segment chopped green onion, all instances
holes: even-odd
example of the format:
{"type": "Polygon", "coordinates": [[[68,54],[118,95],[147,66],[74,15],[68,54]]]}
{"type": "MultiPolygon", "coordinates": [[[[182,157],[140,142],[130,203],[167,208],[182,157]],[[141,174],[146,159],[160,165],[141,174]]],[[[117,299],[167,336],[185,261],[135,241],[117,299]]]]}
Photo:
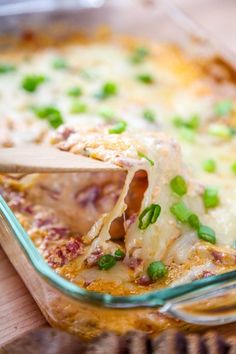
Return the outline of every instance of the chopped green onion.
{"type": "Polygon", "coordinates": [[[198,230],[198,237],[203,240],[211,243],[214,244],[216,243],[216,238],[215,231],[211,228],[207,226],[203,225],[201,225],[198,230]]]}
{"type": "Polygon", "coordinates": [[[236,128],[234,127],[229,127],[230,131],[231,131],[231,135],[234,136],[236,135],[236,128]]]}
{"type": "Polygon", "coordinates": [[[206,208],[211,208],[215,207],[219,204],[219,200],[218,191],[216,188],[212,187],[206,187],[203,196],[203,201],[206,208]]]}
{"type": "Polygon", "coordinates": [[[147,269],[147,273],[150,278],[152,281],[156,281],[156,280],[161,278],[167,275],[168,271],[168,270],[165,264],[161,261],[157,261],[150,263],[147,269]]]}
{"type": "Polygon", "coordinates": [[[193,143],[195,141],[196,135],[195,131],[192,130],[188,128],[184,127],[181,127],[179,131],[180,135],[180,139],[181,139],[190,143],[193,143]]]}
{"type": "Polygon", "coordinates": [[[41,106],[37,107],[33,107],[33,110],[38,117],[43,119],[48,117],[50,115],[56,113],[60,112],[59,111],[56,107],[52,106],[41,106]]]}
{"type": "Polygon", "coordinates": [[[203,167],[204,171],[209,172],[207,173],[212,173],[216,172],[216,164],[215,160],[211,159],[209,159],[204,161],[203,162],[203,167]]]}
{"type": "Polygon", "coordinates": [[[175,116],[172,118],[172,122],[175,127],[179,128],[185,126],[185,120],[181,117],[179,116],[175,116]]]}
{"type": "Polygon", "coordinates": [[[98,91],[95,95],[96,98],[101,99],[105,99],[115,95],[118,93],[118,88],[116,83],[112,82],[106,82],[102,87],[99,92],[98,91]]]}
{"type": "Polygon", "coordinates": [[[170,181],[170,185],[172,190],[173,191],[180,196],[182,196],[186,194],[187,192],[187,185],[183,177],[181,176],[176,176],[170,181]]]}
{"type": "Polygon", "coordinates": [[[180,116],[175,116],[172,121],[173,125],[180,129],[180,138],[188,142],[192,142],[191,143],[195,140],[196,135],[196,131],[197,131],[200,125],[200,118],[197,114],[193,114],[188,120],[184,119],[180,116]]]}
{"type": "Polygon", "coordinates": [[[101,270],[107,270],[113,267],[114,265],[115,267],[116,262],[116,258],[110,254],[106,254],[106,255],[101,256],[98,260],[97,262],[98,266],[101,270]]]}
{"type": "Polygon", "coordinates": [[[0,74],[4,74],[12,72],[16,70],[16,68],[13,64],[9,64],[5,63],[4,64],[0,64],[0,74]]]}
{"type": "Polygon", "coordinates": [[[141,158],[143,158],[147,160],[150,164],[152,166],[154,166],[154,161],[148,158],[144,153],[140,152],[138,152],[138,156],[141,158]]]}
{"type": "Polygon", "coordinates": [[[137,64],[139,64],[143,62],[145,58],[149,55],[149,50],[147,48],[143,47],[139,47],[137,48],[136,48],[133,54],[130,59],[132,63],[137,64]]]}
{"type": "Polygon", "coordinates": [[[195,131],[199,128],[200,124],[200,118],[197,114],[193,114],[188,120],[186,120],[179,116],[175,116],[173,119],[173,124],[178,128],[187,128],[193,131],[195,131]]]}
{"type": "Polygon", "coordinates": [[[44,81],[45,83],[46,78],[42,75],[28,75],[24,77],[21,84],[23,89],[31,93],[36,91],[39,85],[40,86],[44,81]]]}
{"type": "Polygon", "coordinates": [[[56,107],[50,106],[43,106],[41,107],[34,107],[33,110],[34,112],[39,118],[47,120],[50,125],[54,128],[58,128],[60,125],[64,123],[62,116],[60,112],[56,107]]]}
{"type": "Polygon", "coordinates": [[[68,67],[68,63],[67,62],[64,58],[60,57],[56,58],[55,58],[52,63],[52,67],[55,69],[64,69],[68,67]]]}
{"type": "Polygon", "coordinates": [[[73,101],[71,107],[70,111],[72,114],[76,114],[85,113],[87,110],[87,105],[85,103],[77,101],[73,101]]]}
{"type": "Polygon", "coordinates": [[[53,114],[48,117],[48,121],[51,126],[52,127],[56,129],[57,128],[64,123],[63,119],[60,113],[56,114],[53,114]]]}
{"type": "Polygon", "coordinates": [[[149,109],[148,109],[144,111],[143,114],[143,118],[147,121],[152,123],[156,121],[156,119],[155,112],[149,109]]]}
{"type": "Polygon", "coordinates": [[[199,128],[200,124],[200,118],[199,116],[195,114],[195,115],[192,116],[186,124],[186,127],[193,130],[197,130],[199,128]]]}
{"type": "Polygon", "coordinates": [[[234,135],[231,128],[228,126],[224,124],[211,124],[209,127],[208,132],[210,135],[221,138],[228,139],[229,139],[234,135]]]}
{"type": "Polygon", "coordinates": [[[108,107],[102,107],[100,108],[98,113],[108,122],[112,121],[114,119],[115,115],[114,111],[108,107]]]}
{"type": "Polygon", "coordinates": [[[224,100],[217,102],[214,107],[214,111],[216,115],[220,117],[227,116],[232,113],[233,109],[233,105],[232,101],[228,100],[224,100]]]}
{"type": "Polygon", "coordinates": [[[234,162],[231,166],[231,170],[235,175],[236,173],[236,162],[234,162]]]}
{"type": "Polygon", "coordinates": [[[146,84],[150,84],[154,83],[154,79],[151,75],[147,73],[145,73],[137,75],[136,79],[137,77],[137,81],[138,80],[143,83],[146,84]]]}
{"type": "Polygon", "coordinates": [[[80,87],[74,87],[70,88],[67,92],[68,96],[77,97],[81,96],[82,95],[82,91],[80,87]]]}
{"type": "Polygon", "coordinates": [[[188,222],[191,227],[197,230],[199,229],[200,225],[200,221],[197,215],[195,214],[191,214],[188,218],[188,222]]]}
{"type": "Polygon", "coordinates": [[[107,96],[115,95],[116,94],[118,90],[117,85],[113,82],[108,82],[104,84],[103,89],[104,94],[107,96]]]}
{"type": "Polygon", "coordinates": [[[184,223],[188,222],[188,219],[189,217],[192,213],[187,207],[184,202],[180,201],[182,202],[178,202],[172,205],[170,208],[171,213],[176,217],[176,219],[184,223]]]}
{"type": "Polygon", "coordinates": [[[120,260],[124,259],[125,255],[125,254],[121,249],[117,249],[114,254],[114,255],[116,259],[116,260],[120,260]]]}
{"type": "Polygon", "coordinates": [[[139,229],[143,230],[147,229],[147,228],[150,224],[154,224],[157,220],[161,212],[161,206],[157,204],[151,204],[151,205],[143,210],[139,217],[139,223],[138,225],[139,229]]]}
{"type": "Polygon", "coordinates": [[[127,128],[127,124],[126,122],[122,120],[122,121],[117,122],[117,124],[111,128],[109,129],[109,133],[112,134],[119,134],[123,133],[126,129],[127,128]]]}

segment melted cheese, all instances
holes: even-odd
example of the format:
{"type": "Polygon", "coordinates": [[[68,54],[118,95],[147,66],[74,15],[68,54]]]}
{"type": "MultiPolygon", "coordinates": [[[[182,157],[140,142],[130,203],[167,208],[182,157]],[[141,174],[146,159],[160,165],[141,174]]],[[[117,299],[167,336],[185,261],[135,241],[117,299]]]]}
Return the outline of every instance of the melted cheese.
{"type": "Polygon", "coordinates": [[[85,175],[36,176],[32,179],[22,178],[18,184],[5,178],[1,180],[5,196],[46,260],[56,248],[65,244],[63,237],[52,242],[46,223],[43,227],[37,225],[45,221],[45,214],[50,215],[55,227],[60,227],[60,232],[69,227],[72,239],[82,236],[84,252],[67,264],[55,268],[65,277],[81,283],[95,279],[110,282],[117,277],[120,283],[127,283],[126,294],[131,283],[145,272],[149,262],[162,259],[169,267],[169,278],[155,286],[165,286],[175,281],[195,279],[203,269],[213,269],[215,273],[230,269],[233,265],[225,268],[225,264],[209,260],[216,247],[207,245],[207,254],[198,251],[202,246],[196,234],[186,225],[180,225],[170,212],[170,206],[178,199],[170,189],[169,181],[177,175],[182,175],[188,183],[188,193],[183,199],[187,206],[200,217],[201,222],[212,227],[216,231],[217,245],[222,252],[234,254],[233,245],[236,239],[236,204],[235,177],[230,168],[235,159],[236,140],[234,136],[228,139],[210,136],[209,129],[213,124],[235,125],[235,84],[228,79],[226,67],[218,68],[216,63],[211,62],[212,66],[221,71],[222,82],[217,82],[211,72],[206,70],[208,63],[192,58],[178,48],[168,45],[115,37],[108,40],[86,41],[66,44],[59,48],[48,46],[40,48],[34,53],[22,48],[20,55],[4,54],[0,60],[15,63],[17,71],[0,75],[0,145],[8,146],[31,142],[47,143],[51,140],[65,150],[124,165],[129,170],[127,175],[85,175]],[[105,275],[95,267],[87,267],[86,263],[96,252],[111,253],[120,246],[127,253],[123,264],[119,263],[105,275]],[[126,213],[129,208],[127,198],[132,181],[139,170],[147,171],[148,185],[138,209],[126,220],[126,213]],[[65,125],[54,134],[47,120],[38,118],[31,107],[52,105],[60,109],[65,125]],[[157,222],[143,231],[138,228],[138,214],[152,203],[160,203],[162,210],[157,222]],[[202,196],[205,186],[218,186],[220,201],[219,206],[206,210],[203,204],[202,196]],[[23,76],[42,73],[48,79],[33,93],[26,92],[21,86],[23,76]],[[10,189],[23,191],[24,203],[30,203],[34,211],[32,215],[28,215],[15,207],[10,189]],[[176,127],[173,123],[173,116],[179,116],[187,122],[194,114],[199,116],[199,126],[195,132],[176,127]],[[225,117],[218,117],[214,111],[214,104],[223,99],[230,99],[234,107],[225,117]],[[117,94],[103,100],[97,98],[96,94],[107,81],[117,84],[117,94]],[[111,234],[111,227],[118,218],[124,219],[125,238],[120,244],[111,234]],[[130,59],[136,48],[145,45],[150,53],[140,64],[133,64],[130,59]],[[119,135],[108,134],[108,129],[119,119],[127,121],[127,131],[119,135]],[[202,167],[203,160],[214,158],[218,166],[215,173],[206,173],[202,167]],[[54,69],[52,63],[57,56],[66,59],[67,67],[63,69],[54,69]],[[137,80],[137,75],[144,73],[151,74],[154,82],[149,85],[137,80]],[[142,260],[133,273],[127,265],[131,257],[142,260]],[[68,90],[78,86],[82,92],[81,97],[73,98],[67,94],[68,90]],[[78,113],[72,113],[73,101],[84,104],[87,108],[78,113]],[[144,110],[152,110],[156,117],[153,123],[144,118],[144,110]],[[139,150],[154,161],[154,167],[138,156],[139,150]],[[103,117],[104,111],[114,112],[109,119],[103,117]],[[75,130],[67,136],[69,129],[75,130]]]}

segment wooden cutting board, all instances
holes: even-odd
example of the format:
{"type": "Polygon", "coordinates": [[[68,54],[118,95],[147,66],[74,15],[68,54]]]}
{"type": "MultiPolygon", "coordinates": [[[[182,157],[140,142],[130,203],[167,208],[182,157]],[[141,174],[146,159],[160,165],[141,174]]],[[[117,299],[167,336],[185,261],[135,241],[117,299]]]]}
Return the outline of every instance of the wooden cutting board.
{"type": "MultiPolygon", "coordinates": [[[[0,347],[4,344],[25,333],[44,324],[45,320],[31,296],[4,253],[0,247],[0,336],[0,347]]],[[[214,32],[214,35],[225,41],[236,51],[236,23],[234,19],[236,11],[236,2],[232,0],[173,0],[182,6],[188,14],[209,31],[214,32]]],[[[220,328],[221,334],[236,334],[236,325],[225,326],[220,328]]]]}
{"type": "Polygon", "coordinates": [[[0,346],[19,336],[20,336],[30,330],[38,327],[46,322],[34,301],[23,283],[1,248],[0,249],[0,320],[0,346]]]}

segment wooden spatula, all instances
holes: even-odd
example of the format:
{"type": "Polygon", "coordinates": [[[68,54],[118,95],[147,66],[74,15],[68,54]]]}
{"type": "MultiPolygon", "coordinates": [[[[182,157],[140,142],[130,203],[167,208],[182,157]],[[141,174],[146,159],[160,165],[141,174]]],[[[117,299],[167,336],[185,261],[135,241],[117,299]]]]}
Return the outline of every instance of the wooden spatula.
{"type": "Polygon", "coordinates": [[[114,171],[121,170],[121,168],[115,165],[79,155],[67,152],[61,151],[53,147],[47,146],[28,145],[26,146],[22,146],[10,148],[0,148],[0,173],[37,173],[39,172],[43,173],[56,172],[54,173],[63,172],[85,172],[114,171]]]}

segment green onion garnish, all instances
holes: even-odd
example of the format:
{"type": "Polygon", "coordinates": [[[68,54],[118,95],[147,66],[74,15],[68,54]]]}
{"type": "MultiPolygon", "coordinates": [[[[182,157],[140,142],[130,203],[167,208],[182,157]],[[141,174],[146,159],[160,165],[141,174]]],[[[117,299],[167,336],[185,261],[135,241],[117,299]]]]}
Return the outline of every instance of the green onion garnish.
{"type": "Polygon", "coordinates": [[[24,77],[21,84],[23,89],[29,92],[35,92],[40,85],[46,80],[45,76],[41,75],[28,75],[24,77]]]}
{"type": "Polygon", "coordinates": [[[125,255],[125,254],[121,249],[117,249],[114,254],[114,255],[116,259],[116,260],[120,260],[124,259],[125,255]]]}
{"type": "Polygon", "coordinates": [[[216,238],[215,231],[211,228],[207,226],[203,225],[201,225],[198,230],[198,237],[203,240],[211,243],[214,244],[216,243],[216,238]]]}
{"type": "Polygon", "coordinates": [[[175,127],[179,128],[185,126],[185,120],[180,116],[175,116],[172,118],[172,122],[175,127]]]}
{"type": "Polygon", "coordinates": [[[116,83],[112,82],[106,82],[102,87],[99,92],[98,91],[95,95],[96,98],[101,99],[105,99],[115,95],[118,93],[118,88],[116,83]]]}
{"type": "Polygon", "coordinates": [[[141,158],[143,158],[147,160],[149,162],[151,166],[154,166],[154,161],[147,157],[144,153],[140,152],[138,152],[138,156],[141,158]]]}
{"type": "Polygon", "coordinates": [[[227,116],[232,113],[233,109],[233,105],[232,101],[228,100],[224,100],[217,102],[214,107],[214,111],[216,115],[220,117],[227,116]]]}
{"type": "Polygon", "coordinates": [[[82,91],[80,87],[74,87],[70,88],[67,92],[68,96],[77,97],[81,96],[82,95],[82,91]]]}
{"type": "Polygon", "coordinates": [[[161,261],[157,261],[150,263],[147,269],[147,273],[150,278],[152,281],[156,281],[156,280],[161,278],[167,275],[168,271],[168,270],[165,264],[161,261]]]}
{"type": "Polygon", "coordinates": [[[236,173],[236,162],[234,162],[231,166],[231,170],[235,175],[236,173]]]}
{"type": "Polygon", "coordinates": [[[8,73],[13,72],[17,69],[16,68],[13,64],[9,64],[5,63],[4,64],[0,64],[0,74],[4,74],[8,73]]]}
{"type": "Polygon", "coordinates": [[[126,122],[122,120],[122,121],[117,122],[117,124],[111,128],[110,128],[108,132],[111,134],[119,134],[123,133],[126,129],[127,128],[127,124],[126,122]]]}
{"type": "Polygon", "coordinates": [[[216,188],[212,187],[206,187],[203,196],[203,201],[206,208],[211,208],[215,207],[219,204],[219,200],[218,191],[216,188]]]}
{"type": "Polygon", "coordinates": [[[50,125],[55,129],[57,128],[64,123],[63,119],[60,113],[58,113],[50,115],[47,119],[50,125]]]}
{"type": "Polygon", "coordinates": [[[47,120],[51,127],[56,128],[57,128],[64,123],[62,116],[60,112],[56,107],[52,106],[44,106],[40,107],[34,107],[33,110],[34,112],[39,118],[47,120]]]}
{"type": "Polygon", "coordinates": [[[172,190],[173,191],[180,196],[182,196],[186,194],[187,192],[187,185],[183,177],[181,176],[175,176],[170,182],[170,186],[172,190]]]}
{"type": "Polygon", "coordinates": [[[192,130],[197,130],[199,128],[200,124],[200,117],[196,114],[191,117],[190,118],[186,123],[186,127],[192,130]]]}
{"type": "Polygon", "coordinates": [[[132,63],[137,64],[139,64],[143,62],[149,54],[149,50],[147,48],[143,47],[140,47],[136,48],[133,54],[130,59],[132,63]]]}
{"type": "Polygon", "coordinates": [[[64,69],[68,67],[68,63],[67,62],[64,58],[60,57],[56,58],[55,58],[52,63],[52,67],[55,69],[64,69]]]}
{"type": "Polygon", "coordinates": [[[104,118],[107,122],[111,122],[114,119],[115,115],[114,111],[108,107],[104,107],[106,106],[102,107],[101,107],[98,112],[100,116],[104,118]]]}
{"type": "Polygon", "coordinates": [[[143,118],[147,121],[151,123],[155,122],[156,121],[156,117],[155,112],[149,109],[145,110],[144,110],[143,114],[143,118]]]}
{"type": "Polygon", "coordinates": [[[190,143],[193,143],[195,141],[196,137],[196,132],[188,128],[184,127],[180,128],[179,131],[180,139],[186,141],[190,143]]]}
{"type": "Polygon", "coordinates": [[[216,164],[215,160],[211,159],[209,159],[204,161],[203,162],[203,167],[204,171],[209,172],[207,173],[212,173],[216,172],[216,164]]]}
{"type": "Polygon", "coordinates": [[[176,219],[184,223],[188,222],[188,219],[189,217],[192,213],[187,207],[184,202],[180,201],[182,202],[178,202],[172,205],[170,208],[171,213],[176,217],[176,219]]]}
{"type": "Polygon", "coordinates": [[[108,82],[104,84],[103,89],[104,94],[107,96],[115,95],[116,94],[118,90],[117,85],[113,82],[108,82]]]}
{"type": "Polygon", "coordinates": [[[171,213],[176,217],[176,219],[184,223],[188,223],[193,229],[197,230],[198,236],[199,238],[204,240],[215,244],[216,242],[215,232],[210,227],[203,225],[201,225],[200,221],[197,215],[191,212],[183,202],[182,201],[172,205],[170,209],[171,213]]]}
{"type": "Polygon", "coordinates": [[[139,229],[143,230],[147,229],[147,228],[150,224],[154,224],[157,220],[161,212],[161,206],[157,204],[151,204],[151,205],[143,210],[139,217],[139,223],[138,225],[139,229]]]}
{"type": "Polygon", "coordinates": [[[200,221],[197,215],[195,214],[191,214],[188,218],[188,222],[190,226],[194,229],[198,230],[198,229],[200,226],[200,221]]]}
{"type": "Polygon", "coordinates": [[[98,267],[102,270],[107,270],[113,267],[113,265],[114,267],[116,263],[116,259],[113,255],[109,254],[107,254],[102,256],[98,259],[97,263],[98,267]]]}
{"type": "Polygon", "coordinates": [[[70,111],[72,114],[76,114],[85,113],[87,110],[87,105],[84,103],[79,101],[76,101],[72,102],[70,111]]]}
{"type": "Polygon", "coordinates": [[[217,124],[212,124],[209,126],[208,133],[213,136],[225,139],[230,139],[234,134],[231,128],[228,126],[224,124],[219,124],[215,123],[217,124]]]}
{"type": "Polygon", "coordinates": [[[143,83],[146,84],[150,84],[154,83],[154,79],[150,74],[146,73],[142,73],[142,74],[137,75],[136,79],[137,77],[137,81],[138,80],[143,83]]]}
{"type": "Polygon", "coordinates": [[[199,128],[200,124],[200,118],[197,114],[193,114],[188,120],[186,120],[179,116],[175,116],[172,121],[174,126],[175,126],[178,128],[187,128],[193,131],[195,131],[199,128]]]}
{"type": "Polygon", "coordinates": [[[234,136],[236,135],[236,128],[234,127],[229,127],[230,131],[231,131],[231,135],[234,136]]]}

